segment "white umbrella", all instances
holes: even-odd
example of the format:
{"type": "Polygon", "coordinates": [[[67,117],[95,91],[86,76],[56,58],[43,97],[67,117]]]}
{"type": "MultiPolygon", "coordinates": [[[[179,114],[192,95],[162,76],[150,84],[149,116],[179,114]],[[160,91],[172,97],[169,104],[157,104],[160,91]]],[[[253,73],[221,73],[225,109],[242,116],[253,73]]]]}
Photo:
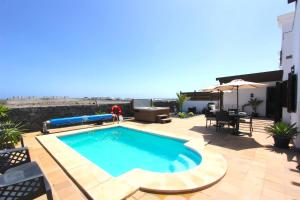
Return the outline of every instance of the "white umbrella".
{"type": "Polygon", "coordinates": [[[233,91],[231,90],[225,90],[215,89],[220,86],[212,86],[210,87],[209,87],[205,89],[204,89],[198,91],[204,92],[217,93],[221,92],[225,93],[229,93],[233,91]]]}
{"type": "Polygon", "coordinates": [[[228,83],[226,83],[216,87],[215,89],[218,90],[222,91],[231,90],[237,90],[237,110],[239,107],[239,101],[238,103],[239,97],[239,93],[238,93],[240,88],[250,88],[248,89],[254,88],[258,88],[266,86],[265,84],[257,83],[253,82],[245,81],[241,79],[235,79],[228,83]]]}
{"type": "Polygon", "coordinates": [[[214,92],[218,92],[218,90],[214,89],[219,86],[215,85],[214,86],[210,86],[204,89],[198,90],[201,92],[208,92],[213,93],[214,92]]]}
{"type": "Polygon", "coordinates": [[[219,108],[222,109],[220,108],[221,104],[221,98],[220,93],[223,92],[223,93],[232,92],[232,90],[225,90],[223,91],[215,88],[219,87],[215,85],[216,86],[210,86],[204,89],[200,90],[202,92],[217,93],[219,93],[219,108]]]}

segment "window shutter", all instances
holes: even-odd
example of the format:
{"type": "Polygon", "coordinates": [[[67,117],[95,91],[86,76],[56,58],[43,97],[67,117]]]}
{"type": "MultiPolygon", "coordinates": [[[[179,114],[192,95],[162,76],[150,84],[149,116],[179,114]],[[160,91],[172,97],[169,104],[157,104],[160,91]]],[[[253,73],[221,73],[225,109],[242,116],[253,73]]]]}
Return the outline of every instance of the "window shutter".
{"type": "Polygon", "coordinates": [[[282,103],[282,107],[287,107],[287,83],[288,81],[287,80],[282,82],[282,87],[281,85],[282,89],[281,87],[282,91],[281,93],[282,103]]]}
{"type": "Polygon", "coordinates": [[[287,88],[287,108],[288,112],[296,112],[297,104],[297,75],[292,73],[289,73],[288,77],[287,88]]]}

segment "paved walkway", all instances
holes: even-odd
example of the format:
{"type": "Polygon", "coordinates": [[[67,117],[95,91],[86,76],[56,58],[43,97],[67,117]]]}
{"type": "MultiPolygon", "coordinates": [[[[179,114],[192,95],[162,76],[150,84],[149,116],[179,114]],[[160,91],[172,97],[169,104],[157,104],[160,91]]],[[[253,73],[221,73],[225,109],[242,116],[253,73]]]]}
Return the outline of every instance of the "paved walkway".
{"type": "MultiPolygon", "coordinates": [[[[148,127],[159,130],[179,134],[183,132],[195,135],[201,135],[205,141],[209,142],[206,146],[209,150],[220,153],[227,159],[228,165],[228,171],[224,178],[216,184],[204,190],[193,193],[174,195],[163,195],[146,193],[139,191],[126,199],[131,200],[187,200],[210,199],[228,199],[232,200],[237,199],[249,199],[253,200],[260,199],[274,199],[278,200],[283,199],[300,199],[300,172],[295,168],[300,162],[300,153],[293,150],[283,150],[272,148],[273,140],[264,132],[264,127],[272,123],[270,120],[254,120],[254,132],[252,137],[246,136],[241,137],[231,135],[229,129],[218,132],[216,132],[214,127],[205,129],[205,120],[203,116],[197,116],[187,119],[180,119],[174,118],[171,124],[149,124],[130,122],[141,127],[148,127]]],[[[40,145],[33,137],[40,133],[31,133],[24,136],[25,143],[29,148],[32,159],[38,162],[48,178],[52,186],[55,199],[85,199],[85,197],[68,176],[63,171],[59,166],[40,145]]],[[[247,132],[249,127],[242,125],[241,130],[247,132]]],[[[71,127],[58,130],[60,131],[72,129],[77,127],[71,127]]],[[[46,199],[44,197],[39,199],[46,199]]]]}

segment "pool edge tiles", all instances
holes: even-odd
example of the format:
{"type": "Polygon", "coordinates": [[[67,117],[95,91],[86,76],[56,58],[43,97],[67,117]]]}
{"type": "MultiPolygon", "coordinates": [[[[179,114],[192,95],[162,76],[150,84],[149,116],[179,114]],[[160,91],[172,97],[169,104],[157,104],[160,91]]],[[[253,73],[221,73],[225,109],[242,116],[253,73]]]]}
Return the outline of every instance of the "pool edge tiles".
{"type": "Polygon", "coordinates": [[[122,199],[139,189],[146,191],[171,194],[175,193],[190,192],[203,189],[213,184],[221,179],[225,175],[227,168],[227,163],[223,156],[206,150],[204,146],[201,136],[197,137],[190,137],[188,134],[176,135],[147,128],[141,128],[137,126],[125,124],[122,124],[122,126],[173,138],[188,141],[184,144],[202,156],[201,164],[189,170],[183,172],[169,173],[162,173],[154,172],[138,169],[134,169],[118,177],[113,177],[102,169],[81,155],[58,139],[57,136],[67,135],[110,127],[120,126],[118,125],[111,125],[94,128],[90,128],[79,131],[70,131],[61,133],[39,136],[36,138],[60,165],[64,170],[85,193],[92,199],[122,199]],[[143,177],[143,181],[141,181],[141,177],[143,177]]]}

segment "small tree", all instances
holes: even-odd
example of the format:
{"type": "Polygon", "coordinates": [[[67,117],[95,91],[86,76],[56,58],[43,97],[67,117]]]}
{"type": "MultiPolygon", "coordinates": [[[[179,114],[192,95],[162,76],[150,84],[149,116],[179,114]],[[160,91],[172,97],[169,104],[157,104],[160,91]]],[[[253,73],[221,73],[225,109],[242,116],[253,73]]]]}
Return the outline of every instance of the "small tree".
{"type": "Polygon", "coordinates": [[[179,111],[182,112],[182,110],[184,102],[188,100],[188,97],[186,95],[179,93],[175,94],[177,95],[177,102],[179,106],[179,111]]]}
{"type": "Polygon", "coordinates": [[[248,101],[248,105],[250,105],[252,109],[255,114],[257,113],[257,109],[259,105],[264,101],[262,100],[260,100],[256,98],[252,98],[248,101]]]}

